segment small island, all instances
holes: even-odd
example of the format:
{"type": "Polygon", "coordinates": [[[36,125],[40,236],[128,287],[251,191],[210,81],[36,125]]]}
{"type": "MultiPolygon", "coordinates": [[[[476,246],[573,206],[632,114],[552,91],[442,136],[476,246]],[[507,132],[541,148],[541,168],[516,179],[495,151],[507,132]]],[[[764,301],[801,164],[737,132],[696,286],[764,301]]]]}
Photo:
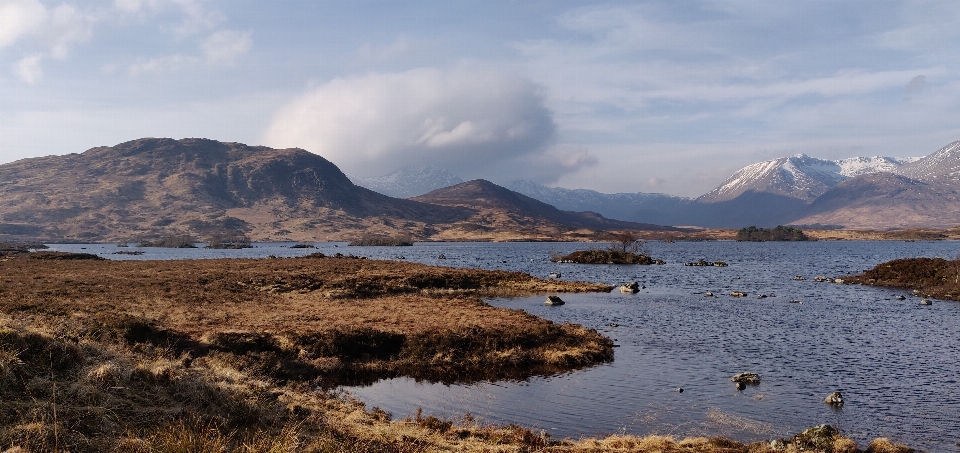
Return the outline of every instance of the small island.
{"type": "Polygon", "coordinates": [[[642,265],[665,264],[663,260],[653,258],[644,253],[643,242],[638,239],[636,235],[630,232],[625,232],[617,235],[614,241],[605,249],[593,248],[586,250],[576,251],[566,255],[558,254],[551,256],[551,261],[562,263],[591,264],[638,264],[642,265]]]}
{"type": "Polygon", "coordinates": [[[736,238],[737,241],[757,242],[774,241],[809,241],[810,239],[801,229],[780,225],[772,229],[760,228],[753,226],[743,228],[737,231],[736,238]]]}
{"type": "Polygon", "coordinates": [[[941,258],[904,258],[882,263],[858,275],[842,277],[842,280],[847,283],[910,289],[917,295],[921,296],[947,300],[960,300],[960,259],[948,260],[941,258]]]}

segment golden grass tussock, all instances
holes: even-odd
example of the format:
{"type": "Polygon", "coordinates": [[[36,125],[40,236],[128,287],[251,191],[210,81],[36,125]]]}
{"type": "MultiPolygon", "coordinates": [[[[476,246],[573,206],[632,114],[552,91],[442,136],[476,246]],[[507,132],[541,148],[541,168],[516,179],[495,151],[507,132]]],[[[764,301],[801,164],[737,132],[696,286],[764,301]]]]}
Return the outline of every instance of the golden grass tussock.
{"type": "MultiPolygon", "coordinates": [[[[584,367],[612,359],[612,342],[593,330],[574,325],[552,323],[519,311],[493,308],[476,297],[506,289],[520,293],[537,291],[549,284],[524,274],[452,269],[355,259],[224,260],[187,262],[116,262],[89,260],[35,260],[25,254],[0,263],[0,445],[8,451],[133,452],[435,452],[617,452],[621,451],[750,452],[766,450],[729,440],[615,436],[603,439],[559,440],[523,427],[482,425],[467,415],[460,421],[420,415],[402,421],[331,389],[344,384],[402,375],[449,382],[526,377],[584,367]]],[[[597,285],[551,282],[568,291],[598,290],[597,285]]]]}

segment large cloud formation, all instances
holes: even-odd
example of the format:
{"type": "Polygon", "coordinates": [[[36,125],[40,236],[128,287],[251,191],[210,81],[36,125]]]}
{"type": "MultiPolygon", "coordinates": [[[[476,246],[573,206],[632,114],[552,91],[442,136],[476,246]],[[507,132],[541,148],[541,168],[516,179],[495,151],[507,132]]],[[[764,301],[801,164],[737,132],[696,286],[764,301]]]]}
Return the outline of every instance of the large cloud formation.
{"type": "Polygon", "coordinates": [[[586,151],[551,147],[557,132],[550,111],[545,107],[540,87],[527,79],[492,71],[418,69],[400,73],[368,75],[350,78],[339,78],[309,90],[278,110],[265,133],[264,142],[276,147],[300,147],[321,155],[349,172],[365,176],[382,175],[404,166],[430,164],[446,168],[466,179],[483,178],[501,181],[520,178],[548,181],[595,161],[586,151]]]}

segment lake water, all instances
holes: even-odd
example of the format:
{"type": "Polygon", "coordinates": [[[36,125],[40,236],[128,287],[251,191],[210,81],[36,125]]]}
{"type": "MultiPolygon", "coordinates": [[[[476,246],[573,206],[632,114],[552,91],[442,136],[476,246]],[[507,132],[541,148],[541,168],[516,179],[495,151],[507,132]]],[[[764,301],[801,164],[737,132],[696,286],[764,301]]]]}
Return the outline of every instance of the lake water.
{"type": "Polygon", "coordinates": [[[960,452],[960,303],[934,300],[932,306],[919,306],[919,299],[902,290],[813,282],[815,275],[834,277],[857,273],[890,259],[919,256],[953,258],[960,256],[960,242],[887,242],[853,241],[796,243],[713,242],[647,243],[647,252],[668,262],[661,266],[576,265],[549,262],[550,254],[590,247],[574,243],[419,243],[412,247],[348,247],[343,243],[317,243],[317,249],[291,249],[288,244],[257,244],[257,248],[240,250],[144,249],[144,255],[114,255],[116,245],[52,245],[54,250],[96,253],[112,259],[175,259],[234,257],[297,256],[320,251],[461,267],[519,270],[541,277],[560,272],[562,279],[618,284],[635,280],[647,287],[636,294],[563,294],[566,306],[544,307],[543,296],[488,301],[493,305],[520,309],[557,322],[573,322],[594,328],[616,340],[615,362],[579,371],[520,382],[499,382],[446,386],[403,378],[380,381],[372,386],[344,389],[369,404],[405,418],[421,407],[426,414],[455,418],[468,412],[486,423],[514,423],[541,429],[555,438],[603,435],[613,433],[727,436],[746,441],[785,437],[819,423],[829,423],[864,446],[872,437],[884,437],[932,452],[960,452]],[[728,378],[741,371],[761,374],[762,384],[739,391],[728,378]],[[729,262],[729,267],[686,267],[682,263],[702,259],[729,262]],[[841,391],[847,404],[835,409],[822,401],[832,391],[841,391]],[[745,291],[747,298],[730,297],[730,291],[745,291]],[[704,297],[708,290],[718,297],[704,297]]]}

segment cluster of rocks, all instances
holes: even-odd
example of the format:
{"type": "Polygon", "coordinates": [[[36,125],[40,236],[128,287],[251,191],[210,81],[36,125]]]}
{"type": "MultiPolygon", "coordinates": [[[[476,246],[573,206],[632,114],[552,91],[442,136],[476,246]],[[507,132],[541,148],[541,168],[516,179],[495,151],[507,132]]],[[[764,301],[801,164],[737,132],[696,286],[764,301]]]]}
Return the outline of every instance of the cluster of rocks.
{"type": "MultiPolygon", "coordinates": [[[[813,279],[814,282],[830,282],[840,284],[844,283],[844,280],[839,278],[831,278],[821,275],[813,279]]],[[[799,281],[803,281],[807,280],[805,276],[799,275],[793,276],[793,280],[799,281]]]]}
{"type": "Polygon", "coordinates": [[[727,267],[728,263],[721,261],[710,262],[702,259],[692,262],[688,262],[684,263],[684,266],[707,267],[713,266],[714,267],[727,267]]]}
{"type": "MultiPolygon", "coordinates": [[[[756,386],[761,383],[761,377],[759,374],[750,372],[743,372],[734,375],[729,379],[736,384],[737,390],[744,390],[747,385],[756,386]]],[[[841,406],[845,403],[842,395],[838,390],[829,394],[824,400],[824,402],[833,406],[841,406]]]]}

